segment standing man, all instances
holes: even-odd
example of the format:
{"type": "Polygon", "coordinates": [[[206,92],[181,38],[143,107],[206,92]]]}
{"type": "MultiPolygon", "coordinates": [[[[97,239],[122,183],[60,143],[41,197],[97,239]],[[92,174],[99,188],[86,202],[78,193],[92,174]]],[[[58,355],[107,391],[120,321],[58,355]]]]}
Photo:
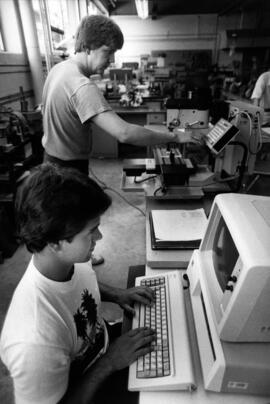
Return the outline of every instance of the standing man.
{"type": "Polygon", "coordinates": [[[269,122],[269,126],[270,124],[270,70],[268,70],[268,71],[261,74],[258,79],[256,83],[252,94],[251,99],[253,99],[254,104],[263,108],[264,108],[263,122],[261,123],[265,124],[269,122]]]}
{"type": "MultiPolygon", "coordinates": [[[[97,86],[89,79],[90,75],[98,73],[102,74],[109,65],[112,57],[117,50],[122,48],[124,40],[123,35],[118,25],[114,21],[107,17],[99,15],[85,17],[81,22],[76,33],[75,44],[75,55],[69,59],[54,66],[46,80],[43,93],[43,117],[44,135],[42,141],[45,151],[44,160],[64,166],[74,167],[88,174],[88,162],[91,150],[92,132],[92,124],[94,124],[115,138],[120,142],[143,146],[177,141],[177,134],[156,132],[146,129],[141,126],[128,123],[122,119],[113,111],[97,86]]],[[[93,259],[93,264],[102,263],[102,259],[93,259]]]]}

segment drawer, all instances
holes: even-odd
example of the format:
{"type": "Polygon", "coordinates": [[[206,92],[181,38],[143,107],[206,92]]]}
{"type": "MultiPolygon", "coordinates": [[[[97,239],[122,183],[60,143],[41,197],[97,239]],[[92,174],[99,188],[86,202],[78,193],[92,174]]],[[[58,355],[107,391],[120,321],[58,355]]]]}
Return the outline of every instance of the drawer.
{"type": "Polygon", "coordinates": [[[162,123],[166,120],[166,116],[165,112],[160,112],[162,113],[148,113],[147,116],[147,124],[164,124],[162,123]]]}
{"type": "Polygon", "coordinates": [[[161,107],[161,101],[144,101],[145,106],[146,105],[148,109],[156,111],[160,111],[161,107]]]}

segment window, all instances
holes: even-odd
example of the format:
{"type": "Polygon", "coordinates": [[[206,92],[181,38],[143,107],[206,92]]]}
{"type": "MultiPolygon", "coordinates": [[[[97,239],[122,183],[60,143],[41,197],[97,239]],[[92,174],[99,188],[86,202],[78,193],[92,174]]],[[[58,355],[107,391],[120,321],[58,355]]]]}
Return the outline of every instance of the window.
{"type": "Polygon", "coordinates": [[[47,0],[47,6],[46,11],[41,9],[39,0],[32,0],[34,10],[39,42],[40,49],[42,54],[45,54],[45,49],[46,27],[49,23],[49,31],[47,31],[47,35],[50,35],[50,39],[52,43],[52,49],[54,54],[60,53],[58,51],[59,49],[62,54],[64,53],[64,46],[61,46],[65,39],[71,37],[69,26],[66,0],[47,0]]]}
{"type": "Polygon", "coordinates": [[[22,54],[22,39],[20,33],[19,26],[20,24],[18,18],[18,13],[17,13],[14,0],[4,1],[0,0],[0,51],[4,51],[9,53],[22,54]]]}
{"type": "Polygon", "coordinates": [[[66,1],[62,0],[57,1],[53,0],[48,0],[48,6],[49,18],[51,26],[53,48],[56,49],[60,46],[62,41],[69,36],[67,6],[66,1]]]}
{"type": "Polygon", "coordinates": [[[2,38],[1,31],[0,32],[0,52],[5,50],[4,47],[2,38]]]}

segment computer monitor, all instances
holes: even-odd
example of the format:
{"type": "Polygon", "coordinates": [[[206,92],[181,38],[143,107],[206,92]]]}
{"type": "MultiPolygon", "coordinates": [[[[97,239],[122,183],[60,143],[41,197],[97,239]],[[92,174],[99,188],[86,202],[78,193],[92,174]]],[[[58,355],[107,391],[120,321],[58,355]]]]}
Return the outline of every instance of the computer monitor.
{"type": "Polygon", "coordinates": [[[206,231],[197,254],[199,262],[198,268],[201,292],[208,318],[212,320],[221,340],[232,342],[270,342],[270,197],[230,193],[228,194],[220,194],[215,197],[211,210],[206,231]]]}
{"type": "Polygon", "coordinates": [[[210,213],[206,230],[199,248],[193,252],[185,277],[189,290],[203,378],[204,388],[211,391],[231,393],[264,395],[269,397],[270,391],[270,328],[269,324],[270,314],[270,197],[241,194],[220,194],[215,197],[210,213]]]}

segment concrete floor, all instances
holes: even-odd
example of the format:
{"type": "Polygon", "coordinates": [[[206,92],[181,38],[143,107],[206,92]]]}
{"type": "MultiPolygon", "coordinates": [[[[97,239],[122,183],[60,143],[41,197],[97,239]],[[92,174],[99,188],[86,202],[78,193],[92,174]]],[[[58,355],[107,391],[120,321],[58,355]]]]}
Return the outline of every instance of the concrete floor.
{"type": "MultiPolygon", "coordinates": [[[[105,263],[95,267],[98,277],[102,282],[119,287],[126,287],[129,265],[137,265],[145,263],[145,218],[142,213],[132,207],[113,191],[107,190],[113,200],[113,202],[109,210],[103,215],[100,228],[103,235],[103,239],[99,241],[96,247],[96,252],[102,254],[105,258],[105,263]]],[[[5,259],[4,263],[0,266],[0,274],[1,278],[0,287],[0,330],[13,292],[24,272],[30,259],[30,255],[24,247],[19,247],[11,258],[5,259]]],[[[118,160],[110,160],[92,159],[91,166],[95,174],[108,186],[121,193],[128,201],[145,211],[145,200],[143,192],[129,193],[124,192],[120,189],[122,170],[122,161],[118,160]]],[[[0,360],[0,404],[13,404],[12,387],[11,379],[0,360]]],[[[108,320],[117,319],[122,316],[122,311],[117,305],[107,302],[102,304],[103,315],[108,320]]]]}
{"type": "MultiPolygon", "coordinates": [[[[96,252],[102,254],[105,258],[105,263],[96,267],[97,276],[102,282],[121,287],[126,287],[128,268],[131,265],[137,265],[145,263],[145,218],[142,213],[130,206],[114,192],[107,190],[113,199],[113,203],[110,209],[104,214],[101,224],[101,230],[103,234],[103,239],[97,244],[96,252]]],[[[5,260],[0,267],[0,274],[1,278],[0,287],[0,330],[13,292],[16,286],[24,272],[31,256],[24,247],[20,247],[11,258],[5,260]]],[[[109,186],[119,192],[130,202],[145,211],[145,202],[144,193],[140,192],[133,193],[121,191],[120,187],[122,171],[122,160],[98,159],[91,159],[91,166],[97,177],[109,186]]],[[[12,389],[12,383],[2,363],[0,361],[0,404],[13,404],[12,389]]],[[[258,179],[248,193],[262,195],[270,195],[270,177],[263,176],[258,179]]],[[[116,305],[108,303],[103,303],[103,314],[109,321],[121,317],[122,313],[121,309],[116,305]]],[[[263,164],[265,171],[270,172],[270,160],[263,164]]]]}

